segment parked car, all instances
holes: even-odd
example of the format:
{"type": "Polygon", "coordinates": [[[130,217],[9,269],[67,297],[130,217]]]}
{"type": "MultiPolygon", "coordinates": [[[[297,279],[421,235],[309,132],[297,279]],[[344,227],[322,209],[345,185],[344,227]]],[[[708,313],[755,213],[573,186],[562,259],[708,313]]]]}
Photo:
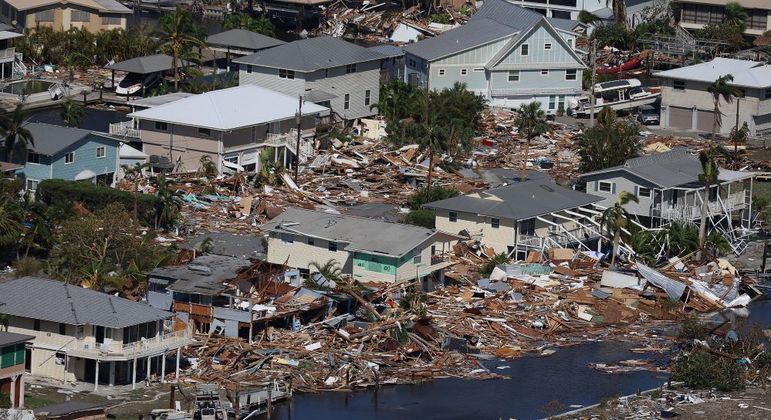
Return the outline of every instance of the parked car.
{"type": "Polygon", "coordinates": [[[637,119],[641,124],[646,125],[660,125],[660,109],[649,105],[639,107],[640,111],[637,117],[637,119]]]}
{"type": "Polygon", "coordinates": [[[128,73],[118,84],[115,89],[116,94],[121,95],[131,95],[139,92],[143,87],[147,89],[162,79],[158,73],[152,73],[145,75],[134,73],[128,73]]]}

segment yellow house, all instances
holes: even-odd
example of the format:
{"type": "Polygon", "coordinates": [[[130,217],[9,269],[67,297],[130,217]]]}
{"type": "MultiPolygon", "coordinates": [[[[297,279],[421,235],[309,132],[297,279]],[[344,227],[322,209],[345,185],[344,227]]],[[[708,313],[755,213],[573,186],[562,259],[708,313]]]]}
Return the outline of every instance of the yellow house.
{"type": "Polygon", "coordinates": [[[74,28],[86,29],[92,32],[121,28],[126,29],[126,17],[133,12],[115,0],[0,0],[0,17],[4,22],[14,26],[20,30],[29,29],[33,30],[39,27],[49,27],[56,31],[64,31],[74,28]]]}

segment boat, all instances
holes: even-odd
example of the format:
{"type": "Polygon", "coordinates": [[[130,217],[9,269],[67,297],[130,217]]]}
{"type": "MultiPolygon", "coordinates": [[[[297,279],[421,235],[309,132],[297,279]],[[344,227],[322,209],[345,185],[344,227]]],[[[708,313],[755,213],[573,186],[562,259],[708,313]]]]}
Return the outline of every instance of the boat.
{"type": "Polygon", "coordinates": [[[638,68],[641,65],[644,58],[643,54],[639,54],[619,65],[608,67],[596,67],[596,74],[600,75],[607,74],[616,74],[638,68]]]}
{"type": "Polygon", "coordinates": [[[193,420],[225,420],[229,417],[227,411],[219,395],[219,389],[217,385],[213,384],[200,384],[198,387],[192,411],[193,420]]]}
{"type": "MultiPolygon", "coordinates": [[[[628,110],[655,103],[661,97],[661,92],[660,88],[644,88],[638,79],[622,79],[603,82],[594,85],[595,109],[595,113],[599,112],[602,108],[608,107],[616,111],[624,110],[628,110]]],[[[591,111],[591,102],[589,96],[583,96],[577,100],[569,101],[567,110],[569,115],[578,116],[588,116],[591,111]]]]}

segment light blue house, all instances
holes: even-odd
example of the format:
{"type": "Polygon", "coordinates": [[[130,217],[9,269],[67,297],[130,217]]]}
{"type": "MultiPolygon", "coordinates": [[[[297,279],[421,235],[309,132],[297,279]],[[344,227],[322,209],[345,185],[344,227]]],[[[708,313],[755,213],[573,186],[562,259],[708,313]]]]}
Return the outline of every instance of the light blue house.
{"type": "Polygon", "coordinates": [[[42,123],[30,123],[24,127],[32,134],[34,144],[28,144],[26,152],[17,149],[13,161],[24,166],[16,174],[24,179],[27,190],[35,190],[40,181],[48,179],[62,179],[76,181],[91,181],[111,185],[119,166],[119,141],[107,135],[86,130],[42,123]]]}
{"type": "Polygon", "coordinates": [[[548,114],[555,114],[560,107],[567,108],[566,102],[581,95],[582,74],[586,66],[577,53],[575,47],[578,34],[574,31],[580,24],[571,20],[547,18],[538,13],[502,0],[486,0],[484,4],[466,24],[435,37],[405,46],[405,81],[416,86],[437,90],[452,87],[457,81],[466,84],[467,89],[485,97],[492,106],[515,108],[524,103],[539,101],[548,114]]]}

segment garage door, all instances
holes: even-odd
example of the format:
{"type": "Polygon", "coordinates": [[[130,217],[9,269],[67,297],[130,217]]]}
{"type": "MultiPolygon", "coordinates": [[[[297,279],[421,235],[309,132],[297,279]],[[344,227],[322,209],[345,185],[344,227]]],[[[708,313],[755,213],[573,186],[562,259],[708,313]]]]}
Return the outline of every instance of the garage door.
{"type": "Polygon", "coordinates": [[[714,119],[713,112],[711,111],[697,110],[697,130],[705,132],[711,132],[712,130],[714,119]]]}
{"type": "Polygon", "coordinates": [[[689,108],[685,108],[670,106],[669,109],[669,127],[674,128],[678,128],[690,130],[692,127],[692,110],[689,108]]]}

